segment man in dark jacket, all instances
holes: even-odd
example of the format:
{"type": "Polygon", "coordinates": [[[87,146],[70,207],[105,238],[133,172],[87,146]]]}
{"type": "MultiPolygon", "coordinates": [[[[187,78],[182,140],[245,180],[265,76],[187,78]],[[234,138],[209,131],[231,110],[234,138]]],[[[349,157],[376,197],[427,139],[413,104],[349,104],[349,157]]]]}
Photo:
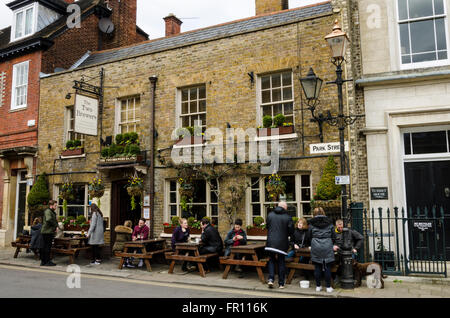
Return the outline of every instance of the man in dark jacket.
{"type": "MultiPolygon", "coordinates": [[[[357,254],[358,250],[362,247],[363,241],[363,236],[358,232],[352,229],[349,229],[350,239],[350,241],[352,245],[352,250],[353,254],[357,254]]],[[[339,219],[334,223],[336,224],[335,231],[336,241],[336,245],[341,249],[344,244],[343,235],[343,230],[344,224],[343,220],[339,219]]]]}
{"type": "Polygon", "coordinates": [[[53,240],[58,224],[55,211],[57,207],[57,201],[51,200],[49,202],[49,208],[46,209],[44,213],[43,224],[41,231],[42,237],[44,242],[44,246],[41,251],[41,266],[56,266],[50,259],[50,254],[53,240]]]}
{"type": "MultiPolygon", "coordinates": [[[[202,246],[200,247],[199,252],[201,254],[217,253],[221,254],[223,250],[223,242],[217,229],[211,225],[209,219],[203,218],[201,221],[202,234],[201,237],[202,246]]],[[[204,267],[207,272],[208,266],[205,262],[204,267]]]]}
{"type": "Polygon", "coordinates": [[[270,257],[268,266],[269,272],[268,287],[273,288],[275,273],[275,263],[278,263],[279,288],[284,288],[286,268],[285,263],[285,257],[289,248],[289,237],[293,236],[294,228],[292,218],[288,215],[286,202],[280,202],[277,208],[275,209],[268,215],[266,225],[268,232],[265,250],[269,252],[270,257]]]}
{"type": "MultiPolygon", "coordinates": [[[[230,230],[227,235],[224,241],[226,247],[225,251],[224,256],[229,256],[231,253],[231,247],[235,246],[239,246],[246,245],[247,243],[247,237],[246,232],[242,229],[242,225],[243,223],[241,219],[236,219],[233,229],[230,230]]],[[[242,270],[238,264],[235,268],[236,273],[237,272],[242,272],[242,270]]],[[[241,255],[237,253],[236,255],[235,253],[235,259],[241,259],[241,255]]]]}

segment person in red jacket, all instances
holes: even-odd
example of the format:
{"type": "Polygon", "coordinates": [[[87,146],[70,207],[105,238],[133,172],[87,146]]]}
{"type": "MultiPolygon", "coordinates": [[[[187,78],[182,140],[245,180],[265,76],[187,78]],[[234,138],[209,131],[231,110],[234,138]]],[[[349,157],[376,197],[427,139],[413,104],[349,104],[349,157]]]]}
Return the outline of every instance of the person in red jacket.
{"type": "MultiPolygon", "coordinates": [[[[146,220],[143,218],[141,218],[138,225],[137,226],[136,225],[132,234],[132,239],[133,241],[140,240],[147,240],[149,237],[149,227],[145,224],[146,220]]],[[[138,267],[143,267],[143,259],[139,259],[138,267]]],[[[141,249],[137,249],[136,248],[137,252],[141,253],[141,249]]],[[[131,261],[131,266],[132,264],[133,258],[131,261]]]]}

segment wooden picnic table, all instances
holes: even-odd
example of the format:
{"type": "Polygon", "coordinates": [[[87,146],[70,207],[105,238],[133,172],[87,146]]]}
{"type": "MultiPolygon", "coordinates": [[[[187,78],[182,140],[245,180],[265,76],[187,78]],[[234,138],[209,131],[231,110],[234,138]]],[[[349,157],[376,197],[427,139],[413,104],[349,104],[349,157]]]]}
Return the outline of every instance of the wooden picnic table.
{"type": "Polygon", "coordinates": [[[80,251],[87,251],[91,249],[91,247],[87,245],[88,239],[87,237],[73,237],[55,238],[53,241],[53,245],[51,251],[52,256],[54,253],[58,254],[69,255],[69,263],[72,264],[74,263],[74,259],[78,257],[80,251]]]}
{"type": "MultiPolygon", "coordinates": [[[[306,248],[301,248],[296,250],[292,262],[290,262],[286,263],[286,267],[291,269],[290,270],[286,282],[287,284],[291,284],[293,278],[296,270],[298,269],[305,270],[309,270],[313,271],[315,268],[314,264],[312,264],[311,259],[311,253],[309,248],[308,247],[306,248]],[[300,259],[301,257],[305,257],[309,258],[309,259],[308,263],[300,263],[300,259]]],[[[331,269],[331,272],[336,272],[338,269],[338,265],[335,264],[331,269]]]]}
{"type": "Polygon", "coordinates": [[[163,254],[171,249],[166,248],[166,239],[150,239],[146,240],[140,240],[125,242],[123,252],[115,252],[115,256],[121,257],[118,269],[122,269],[126,258],[134,257],[144,259],[144,262],[148,271],[152,271],[150,260],[154,255],[159,254],[163,254]],[[136,251],[138,249],[142,250],[139,252],[136,251]],[[132,248],[134,251],[130,251],[132,248]]]}
{"type": "Polygon", "coordinates": [[[224,264],[227,265],[223,274],[223,279],[227,279],[230,270],[232,265],[249,266],[255,267],[259,277],[262,283],[265,283],[265,279],[262,270],[267,264],[267,260],[258,258],[258,252],[264,250],[266,244],[250,244],[233,247],[231,247],[231,253],[229,257],[220,257],[220,264],[224,264]],[[238,253],[242,259],[235,259],[235,257],[238,253]],[[245,257],[250,257],[252,260],[246,260],[245,257]]]}
{"type": "MultiPolygon", "coordinates": [[[[15,242],[11,242],[11,246],[16,248],[16,250],[14,254],[14,258],[17,258],[19,253],[23,247],[24,248],[27,250],[30,249],[31,241],[31,236],[25,235],[24,235],[17,237],[17,238],[15,242]]],[[[38,259],[39,257],[38,253],[35,251],[33,251],[34,253],[35,258],[38,259]]]]}
{"type": "Polygon", "coordinates": [[[203,266],[203,263],[206,263],[208,259],[214,257],[219,257],[218,253],[211,253],[200,255],[199,248],[203,244],[200,242],[198,243],[176,243],[176,252],[166,252],[166,259],[172,260],[168,273],[173,274],[175,263],[177,260],[181,261],[185,261],[196,262],[199,269],[199,273],[202,277],[206,277],[206,273],[203,266]],[[194,256],[189,256],[190,251],[194,253],[194,256]]]}

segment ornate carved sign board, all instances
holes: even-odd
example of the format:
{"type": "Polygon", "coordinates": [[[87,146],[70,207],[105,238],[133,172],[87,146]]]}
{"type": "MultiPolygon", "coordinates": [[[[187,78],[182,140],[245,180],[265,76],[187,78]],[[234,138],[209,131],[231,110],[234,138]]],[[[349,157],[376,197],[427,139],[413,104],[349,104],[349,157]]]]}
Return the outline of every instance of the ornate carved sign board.
{"type": "Polygon", "coordinates": [[[379,188],[370,188],[371,196],[371,200],[388,200],[388,188],[386,187],[381,187],[379,188]]]}
{"type": "MultiPolygon", "coordinates": [[[[340,151],[340,144],[339,142],[336,142],[332,143],[310,144],[310,154],[332,153],[339,153],[340,151]]],[[[347,140],[345,143],[345,151],[348,152],[349,150],[349,144],[347,140]]]]}
{"type": "Polygon", "coordinates": [[[94,136],[98,136],[98,115],[99,103],[98,99],[79,94],[75,95],[74,120],[74,132],[86,135],[94,136]]]}

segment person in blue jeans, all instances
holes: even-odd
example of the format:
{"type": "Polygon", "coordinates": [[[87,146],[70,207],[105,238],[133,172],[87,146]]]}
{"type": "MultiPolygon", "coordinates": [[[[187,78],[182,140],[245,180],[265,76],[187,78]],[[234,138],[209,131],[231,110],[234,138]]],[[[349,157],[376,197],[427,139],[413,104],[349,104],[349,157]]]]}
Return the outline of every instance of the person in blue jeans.
{"type": "Polygon", "coordinates": [[[267,218],[266,227],[268,231],[265,251],[269,253],[268,271],[269,269],[268,287],[273,288],[275,276],[275,264],[278,264],[278,278],[279,288],[283,289],[285,284],[286,269],[285,260],[289,246],[289,238],[293,235],[294,229],[292,218],[287,212],[287,206],[286,202],[280,202],[277,208],[270,212],[267,218]]]}

